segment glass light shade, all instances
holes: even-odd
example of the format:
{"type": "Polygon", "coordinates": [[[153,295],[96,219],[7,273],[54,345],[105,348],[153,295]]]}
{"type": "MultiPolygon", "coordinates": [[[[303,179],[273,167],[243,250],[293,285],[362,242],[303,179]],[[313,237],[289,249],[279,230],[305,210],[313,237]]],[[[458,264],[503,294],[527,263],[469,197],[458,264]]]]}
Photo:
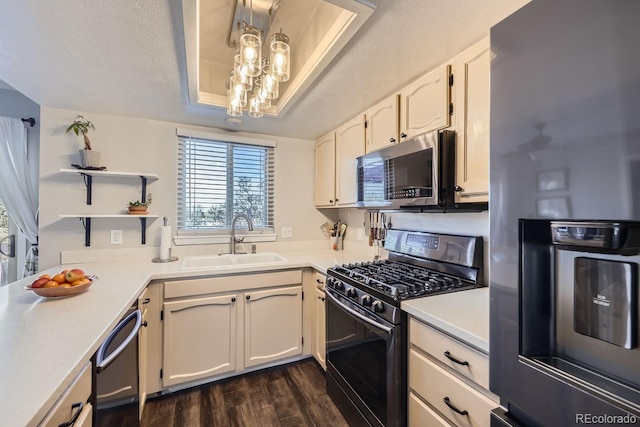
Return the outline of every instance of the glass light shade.
{"type": "Polygon", "coordinates": [[[234,99],[238,99],[242,107],[246,106],[247,102],[247,92],[244,85],[237,79],[235,75],[230,77],[229,84],[228,100],[234,99]]]}
{"type": "Polygon", "coordinates": [[[256,28],[249,25],[245,25],[240,36],[240,57],[242,68],[243,66],[242,72],[251,77],[257,77],[261,72],[261,66],[262,46],[260,35],[260,31],[256,28]]]}
{"type": "Polygon", "coordinates": [[[274,99],[278,98],[279,94],[279,82],[272,73],[268,73],[263,77],[262,82],[261,92],[263,97],[267,99],[274,99]]]}
{"type": "Polygon", "coordinates": [[[242,116],[243,112],[242,101],[239,99],[233,96],[233,91],[230,87],[227,91],[228,98],[227,113],[230,116],[242,116]]]}
{"type": "Polygon", "coordinates": [[[246,74],[248,71],[248,67],[241,64],[240,54],[236,54],[234,60],[234,65],[233,74],[236,80],[243,84],[246,90],[252,90],[253,81],[252,77],[251,77],[246,74]]]}
{"type": "Polygon", "coordinates": [[[270,60],[272,73],[279,82],[284,82],[289,80],[290,76],[290,50],[289,39],[284,33],[276,33],[271,36],[270,53],[270,60]]]}
{"type": "Polygon", "coordinates": [[[255,93],[250,97],[249,102],[249,116],[257,118],[262,117],[263,115],[259,96],[255,93]]]}

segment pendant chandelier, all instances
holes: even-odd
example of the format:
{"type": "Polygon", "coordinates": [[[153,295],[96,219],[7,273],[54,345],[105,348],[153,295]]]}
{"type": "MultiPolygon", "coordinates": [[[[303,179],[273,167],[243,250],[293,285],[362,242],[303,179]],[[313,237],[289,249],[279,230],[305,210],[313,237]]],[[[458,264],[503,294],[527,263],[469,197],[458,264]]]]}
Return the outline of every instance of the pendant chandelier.
{"type": "Polygon", "coordinates": [[[280,31],[272,35],[264,57],[263,52],[262,31],[253,26],[252,0],[250,0],[250,21],[248,25],[244,18],[244,9],[247,0],[243,0],[243,18],[241,23],[237,54],[235,55],[234,68],[230,70],[230,75],[227,85],[227,94],[228,98],[227,111],[228,116],[241,116],[246,109],[250,117],[262,117],[265,110],[270,108],[272,100],[277,99],[279,95],[279,84],[288,81],[290,77],[290,49],[289,38],[280,31]]]}

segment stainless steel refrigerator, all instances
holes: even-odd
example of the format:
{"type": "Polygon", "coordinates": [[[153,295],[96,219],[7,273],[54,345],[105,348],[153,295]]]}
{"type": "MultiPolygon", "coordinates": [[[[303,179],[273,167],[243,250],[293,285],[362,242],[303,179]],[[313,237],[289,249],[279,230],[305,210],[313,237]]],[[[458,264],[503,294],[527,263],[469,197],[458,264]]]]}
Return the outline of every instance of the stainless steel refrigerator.
{"type": "Polygon", "coordinates": [[[491,28],[490,264],[490,389],[499,396],[504,410],[493,411],[491,425],[557,426],[634,423],[640,415],[640,348],[638,270],[640,256],[640,2],[636,0],[534,0],[491,28]]]}

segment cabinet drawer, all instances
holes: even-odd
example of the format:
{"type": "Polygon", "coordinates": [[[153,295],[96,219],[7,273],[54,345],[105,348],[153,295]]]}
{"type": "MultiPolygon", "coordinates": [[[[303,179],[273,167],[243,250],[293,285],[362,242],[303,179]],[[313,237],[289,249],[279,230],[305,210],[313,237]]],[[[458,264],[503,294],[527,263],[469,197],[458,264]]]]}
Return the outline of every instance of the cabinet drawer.
{"type": "Polygon", "coordinates": [[[453,370],[467,377],[487,390],[489,389],[489,361],[487,356],[458,341],[443,334],[413,318],[410,318],[409,327],[409,339],[410,343],[418,347],[453,370]],[[466,364],[457,363],[450,359],[455,359],[466,364]]]}
{"type": "Polygon", "coordinates": [[[446,427],[450,427],[450,424],[418,398],[414,393],[410,392],[408,400],[408,427],[417,427],[432,426],[437,427],[441,426],[446,427]]]}
{"type": "Polygon", "coordinates": [[[467,427],[490,427],[490,411],[499,404],[483,394],[474,389],[455,376],[449,373],[411,348],[409,358],[409,388],[422,397],[441,413],[457,425],[467,427]],[[456,408],[461,411],[466,411],[466,414],[459,414],[452,407],[456,408]],[[446,405],[445,400],[452,406],[446,405]]]}
{"type": "MultiPolygon", "coordinates": [[[[88,413],[90,416],[92,411],[91,405],[87,403],[91,394],[91,363],[88,363],[61,397],[47,415],[40,425],[48,427],[52,426],[56,427],[63,423],[68,422],[78,410],[80,408],[75,407],[71,408],[73,404],[79,403],[83,403],[83,408],[77,420],[75,425],[79,426],[83,425],[79,419],[86,419],[88,413]]],[[[91,416],[89,420],[87,425],[91,425],[91,416]]]]}

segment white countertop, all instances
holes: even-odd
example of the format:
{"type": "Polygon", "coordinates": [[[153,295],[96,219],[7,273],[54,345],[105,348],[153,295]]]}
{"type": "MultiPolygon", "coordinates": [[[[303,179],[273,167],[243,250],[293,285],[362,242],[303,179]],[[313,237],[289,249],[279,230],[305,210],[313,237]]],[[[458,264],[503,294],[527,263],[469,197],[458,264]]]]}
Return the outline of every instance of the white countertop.
{"type": "Polygon", "coordinates": [[[489,355],[489,287],[465,291],[457,292],[441,295],[402,301],[401,308],[411,315],[457,339],[465,342],[489,355]]]}
{"type": "MultiPolygon", "coordinates": [[[[90,359],[102,342],[150,281],[155,280],[242,273],[308,267],[324,272],[330,267],[339,264],[370,260],[370,255],[352,251],[304,250],[277,252],[291,262],[270,267],[256,266],[225,270],[180,271],[182,260],[170,263],[155,263],[137,260],[112,262],[80,263],[55,267],[39,272],[53,275],[67,268],[81,268],[89,275],[96,275],[99,279],[84,293],[63,299],[45,299],[23,288],[35,280],[33,276],[0,288],[0,373],[4,379],[0,382],[0,415],[4,426],[36,425],[46,414],[73,379],[90,359]]],[[[426,322],[482,349],[488,350],[488,290],[481,289],[404,302],[402,308],[426,322]],[[456,320],[456,311],[460,319],[456,320]]]]}

